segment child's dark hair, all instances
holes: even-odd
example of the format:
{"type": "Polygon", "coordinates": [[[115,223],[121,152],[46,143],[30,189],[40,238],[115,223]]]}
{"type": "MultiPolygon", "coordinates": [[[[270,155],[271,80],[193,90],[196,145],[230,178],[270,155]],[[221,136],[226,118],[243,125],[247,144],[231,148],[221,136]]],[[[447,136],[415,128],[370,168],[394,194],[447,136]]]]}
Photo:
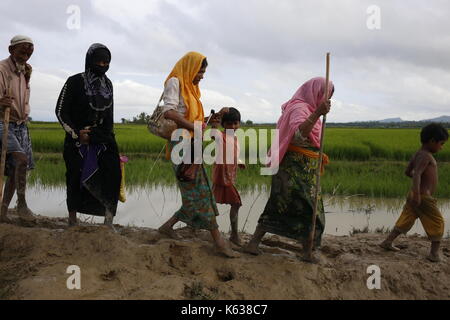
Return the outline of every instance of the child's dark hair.
{"type": "Polygon", "coordinates": [[[437,123],[431,123],[422,128],[420,136],[422,144],[424,144],[428,142],[433,139],[433,140],[437,142],[440,141],[444,141],[448,140],[449,135],[447,129],[444,128],[441,124],[437,123]]]}
{"type": "Polygon", "coordinates": [[[228,112],[223,115],[221,120],[221,124],[223,127],[225,122],[230,122],[241,121],[241,115],[239,111],[236,108],[230,107],[228,112]]]}

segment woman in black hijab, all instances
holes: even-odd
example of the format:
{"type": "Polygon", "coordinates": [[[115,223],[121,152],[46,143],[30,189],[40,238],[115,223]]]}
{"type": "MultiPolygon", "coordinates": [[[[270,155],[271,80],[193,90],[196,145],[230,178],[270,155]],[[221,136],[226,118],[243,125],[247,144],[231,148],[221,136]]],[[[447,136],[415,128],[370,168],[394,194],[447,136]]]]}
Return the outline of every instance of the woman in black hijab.
{"type": "Polygon", "coordinates": [[[111,54],[107,47],[101,44],[92,44],[89,49],[86,56],[85,72],[71,76],[66,82],[60,94],[55,111],[59,121],[66,133],[63,156],[66,164],[67,203],[69,214],[69,226],[77,225],[76,212],[105,217],[105,223],[112,228],[113,218],[116,212],[120,189],[120,182],[121,176],[119,154],[113,130],[113,85],[106,75],[111,59],[111,54]]]}

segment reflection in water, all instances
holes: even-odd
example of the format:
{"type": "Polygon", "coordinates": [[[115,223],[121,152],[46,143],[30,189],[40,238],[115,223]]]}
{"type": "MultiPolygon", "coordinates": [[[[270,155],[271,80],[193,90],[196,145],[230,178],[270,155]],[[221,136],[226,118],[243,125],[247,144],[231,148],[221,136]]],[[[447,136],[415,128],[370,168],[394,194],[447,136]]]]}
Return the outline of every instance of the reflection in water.
{"type": "MultiPolygon", "coordinates": [[[[371,232],[383,228],[392,228],[402,209],[405,199],[377,198],[357,197],[359,196],[347,197],[338,196],[332,198],[325,196],[324,201],[326,213],[326,226],[325,233],[335,235],[347,235],[354,229],[363,229],[367,226],[371,232]]],[[[177,187],[159,186],[142,188],[135,188],[128,191],[126,203],[119,203],[117,216],[114,222],[123,225],[157,228],[178,210],[181,205],[181,197],[177,187]]],[[[65,197],[65,188],[57,187],[32,187],[27,190],[27,197],[31,209],[38,214],[53,217],[63,217],[67,216],[65,197]]],[[[243,204],[239,213],[239,229],[249,233],[253,233],[260,215],[264,209],[270,191],[265,186],[249,191],[241,192],[243,204]]],[[[225,232],[229,231],[229,206],[219,204],[218,207],[220,215],[217,219],[221,230],[225,232]]],[[[447,222],[450,218],[450,201],[439,199],[438,204],[447,222]]],[[[425,234],[418,219],[410,233],[425,234]]],[[[102,218],[81,215],[80,219],[83,221],[102,222],[102,218]]],[[[450,235],[450,226],[446,224],[445,236],[450,235]]],[[[177,226],[183,226],[180,222],[177,226]]]]}

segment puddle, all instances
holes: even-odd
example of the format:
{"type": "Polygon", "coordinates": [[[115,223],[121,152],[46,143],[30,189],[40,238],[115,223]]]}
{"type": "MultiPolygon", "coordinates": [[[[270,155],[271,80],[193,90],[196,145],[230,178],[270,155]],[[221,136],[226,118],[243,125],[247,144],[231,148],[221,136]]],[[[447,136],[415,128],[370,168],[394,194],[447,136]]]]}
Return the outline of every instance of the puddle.
{"type": "MultiPolygon", "coordinates": [[[[331,197],[324,196],[324,200],[326,215],[326,226],[325,233],[333,235],[348,235],[354,228],[362,230],[367,226],[371,232],[379,228],[392,228],[401,212],[405,199],[355,197],[331,197]]],[[[177,187],[163,186],[134,188],[128,191],[126,203],[119,203],[117,216],[114,222],[123,225],[157,228],[177,211],[181,205],[181,197],[177,187]]],[[[27,189],[27,200],[32,210],[38,214],[51,217],[66,217],[67,213],[65,198],[66,194],[65,188],[59,187],[32,187],[27,189]]],[[[260,215],[263,211],[269,195],[267,188],[258,190],[242,192],[241,196],[243,203],[239,213],[239,230],[243,230],[248,233],[253,233],[260,215]]],[[[221,231],[229,232],[229,206],[218,204],[220,215],[217,219],[221,231]]],[[[450,201],[439,198],[438,203],[446,221],[450,221],[450,201]]],[[[419,220],[417,220],[410,233],[425,234],[419,220]]],[[[80,215],[80,219],[95,222],[102,222],[101,218],[84,215],[80,215]]],[[[450,235],[450,226],[447,222],[444,236],[450,235]]],[[[185,225],[180,222],[177,226],[185,225]]]]}

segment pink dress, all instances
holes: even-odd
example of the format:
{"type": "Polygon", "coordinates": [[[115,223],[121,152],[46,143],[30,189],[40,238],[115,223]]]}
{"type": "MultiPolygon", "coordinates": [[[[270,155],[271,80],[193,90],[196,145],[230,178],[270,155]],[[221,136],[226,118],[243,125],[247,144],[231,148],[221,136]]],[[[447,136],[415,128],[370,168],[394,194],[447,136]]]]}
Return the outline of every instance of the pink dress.
{"type": "Polygon", "coordinates": [[[239,148],[238,141],[236,136],[227,135],[222,133],[222,143],[218,145],[222,147],[217,150],[216,161],[213,167],[213,171],[212,175],[213,179],[213,192],[216,202],[222,204],[238,205],[241,206],[242,202],[239,194],[235,186],[237,173],[238,164],[239,148]],[[232,163],[226,164],[226,150],[232,149],[234,150],[233,159],[230,159],[232,163]]]}

